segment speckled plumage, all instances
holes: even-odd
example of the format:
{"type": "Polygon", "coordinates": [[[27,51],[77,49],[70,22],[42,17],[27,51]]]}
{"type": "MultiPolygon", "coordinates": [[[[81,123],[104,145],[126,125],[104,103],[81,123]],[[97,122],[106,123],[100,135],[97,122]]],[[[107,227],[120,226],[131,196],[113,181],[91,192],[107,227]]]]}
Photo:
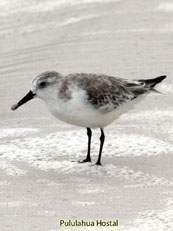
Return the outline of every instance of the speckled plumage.
{"type": "Polygon", "coordinates": [[[98,109],[103,112],[109,112],[117,108],[126,102],[136,98],[140,95],[149,91],[150,87],[141,81],[132,80],[128,80],[110,76],[98,74],[77,73],[71,74],[64,77],[64,80],[61,88],[60,89],[60,97],[65,99],[67,95],[70,100],[71,87],[75,87],[85,90],[87,94],[87,100],[89,104],[93,105],[94,108],[98,109]]]}
{"type": "Polygon", "coordinates": [[[143,80],[131,80],[119,78],[102,74],[75,73],[65,76],[55,71],[46,71],[37,76],[33,81],[33,85],[36,89],[42,88],[40,83],[46,82],[46,86],[52,86],[56,87],[57,95],[57,99],[61,99],[62,101],[66,102],[73,99],[73,92],[81,90],[85,93],[85,100],[84,98],[85,103],[100,111],[102,113],[108,113],[118,108],[126,103],[135,99],[139,96],[150,91],[157,83],[157,81],[160,82],[166,76],[162,76],[155,79],[143,80]]]}
{"type": "Polygon", "coordinates": [[[61,99],[62,101],[66,102],[73,99],[73,92],[81,90],[85,92],[84,103],[94,107],[92,108],[98,110],[102,113],[109,113],[118,108],[126,103],[135,99],[139,96],[152,90],[151,85],[155,83],[155,79],[147,80],[131,80],[119,78],[102,74],[75,73],[65,76],[55,71],[46,71],[37,76],[33,81],[33,85],[39,90],[41,82],[46,82],[47,86],[54,85],[57,89],[57,99],[61,99]]]}
{"type": "Polygon", "coordinates": [[[155,85],[163,80],[167,76],[161,76],[155,79],[141,80],[128,80],[105,75],[101,75],[82,73],[71,74],[63,77],[60,73],[54,72],[45,72],[36,77],[33,81],[31,91],[16,104],[12,106],[12,110],[15,110],[28,101],[36,97],[41,98],[45,103],[49,111],[57,118],[65,122],[75,125],[85,127],[87,128],[88,142],[88,150],[86,159],[81,162],[91,162],[90,152],[90,148],[92,132],[90,128],[100,128],[101,130],[99,155],[96,164],[101,166],[101,158],[102,150],[105,138],[103,128],[112,122],[121,115],[126,112],[137,102],[135,98],[141,98],[139,96],[152,90],[155,85]]]}

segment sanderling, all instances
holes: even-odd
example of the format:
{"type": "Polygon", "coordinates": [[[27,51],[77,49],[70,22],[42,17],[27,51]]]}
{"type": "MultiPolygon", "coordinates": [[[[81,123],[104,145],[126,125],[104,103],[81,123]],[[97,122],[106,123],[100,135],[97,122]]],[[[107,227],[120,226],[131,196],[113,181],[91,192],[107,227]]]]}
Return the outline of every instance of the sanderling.
{"type": "Polygon", "coordinates": [[[112,122],[121,115],[126,112],[137,102],[136,98],[142,98],[140,96],[150,92],[155,86],[157,84],[163,80],[167,76],[162,76],[152,79],[148,79],[130,80],[104,75],[81,73],[71,74],[64,76],[61,74],[54,71],[48,71],[43,73],[42,73],[33,79],[31,89],[27,95],[16,104],[12,106],[11,110],[15,110],[20,106],[32,99],[37,97],[43,100],[51,114],[52,114],[57,118],[65,122],[75,125],[87,128],[88,142],[88,149],[86,159],[85,159],[79,163],[91,162],[90,150],[91,144],[92,128],[101,128],[100,147],[98,158],[96,165],[101,165],[101,156],[105,137],[103,128],[112,122]]]}

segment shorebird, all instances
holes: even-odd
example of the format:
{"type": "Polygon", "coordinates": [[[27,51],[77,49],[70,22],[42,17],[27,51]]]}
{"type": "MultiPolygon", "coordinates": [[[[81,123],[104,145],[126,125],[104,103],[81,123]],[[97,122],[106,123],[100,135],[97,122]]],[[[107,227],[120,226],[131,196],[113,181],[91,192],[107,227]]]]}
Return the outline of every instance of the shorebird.
{"type": "Polygon", "coordinates": [[[104,128],[124,113],[128,111],[135,103],[145,95],[153,90],[156,84],[160,83],[166,76],[162,76],[152,79],[146,79],[130,80],[99,74],[78,73],[65,76],[55,71],[47,71],[42,73],[33,79],[31,89],[27,95],[22,98],[19,102],[11,107],[13,111],[25,103],[34,98],[39,98],[43,100],[51,114],[52,114],[57,118],[65,122],[78,126],[84,127],[87,129],[88,143],[88,149],[86,158],[79,163],[91,162],[91,157],[90,153],[92,132],[92,128],[100,128],[101,132],[99,153],[96,165],[101,165],[101,158],[104,141],[105,141],[104,128]]]}

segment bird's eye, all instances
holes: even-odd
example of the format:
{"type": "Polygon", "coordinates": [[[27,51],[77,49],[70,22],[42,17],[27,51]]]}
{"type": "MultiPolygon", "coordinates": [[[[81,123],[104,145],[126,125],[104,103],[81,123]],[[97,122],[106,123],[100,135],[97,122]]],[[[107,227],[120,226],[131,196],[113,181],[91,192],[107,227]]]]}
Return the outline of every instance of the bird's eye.
{"type": "Polygon", "coordinates": [[[46,86],[46,82],[42,82],[38,85],[41,87],[45,87],[46,86]]]}

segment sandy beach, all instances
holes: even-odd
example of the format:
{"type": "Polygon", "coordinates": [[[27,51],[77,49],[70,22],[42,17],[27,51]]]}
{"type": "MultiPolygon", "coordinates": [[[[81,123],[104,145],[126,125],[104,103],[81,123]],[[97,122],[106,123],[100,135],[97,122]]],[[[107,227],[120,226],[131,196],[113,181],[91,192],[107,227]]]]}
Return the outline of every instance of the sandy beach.
{"type": "MultiPolygon", "coordinates": [[[[7,231],[69,231],[73,230],[144,231],[171,231],[173,226],[173,125],[173,39],[173,5],[172,1],[155,0],[151,1],[133,0],[105,0],[51,1],[32,0],[29,4],[26,0],[17,0],[12,4],[8,1],[3,0],[0,5],[3,10],[0,14],[0,108],[0,230],[7,231]],[[79,72],[100,73],[131,79],[143,79],[152,78],[162,75],[167,75],[167,79],[157,88],[162,94],[151,93],[132,110],[105,128],[106,139],[102,159],[103,167],[93,166],[89,164],[80,164],[76,161],[85,157],[87,148],[87,142],[86,129],[66,124],[52,117],[41,100],[33,100],[14,112],[10,110],[11,106],[27,93],[31,86],[32,79],[37,75],[45,70],[55,70],[63,74],[79,72]],[[59,223],[61,219],[68,220],[119,220],[119,227],[60,227],[59,223]]],[[[92,154],[93,162],[97,159],[99,145],[99,130],[93,130],[92,154]]]]}

